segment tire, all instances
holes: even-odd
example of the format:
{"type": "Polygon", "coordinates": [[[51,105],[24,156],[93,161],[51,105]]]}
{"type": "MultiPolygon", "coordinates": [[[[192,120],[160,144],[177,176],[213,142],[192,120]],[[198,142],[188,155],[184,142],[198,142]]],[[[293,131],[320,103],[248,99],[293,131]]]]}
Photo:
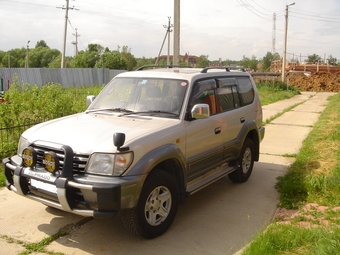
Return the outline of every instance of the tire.
{"type": "Polygon", "coordinates": [[[162,170],[154,170],[147,178],[144,184],[136,207],[122,212],[122,218],[124,226],[131,232],[136,235],[147,239],[151,239],[159,236],[168,230],[172,223],[176,215],[179,202],[179,187],[174,177],[170,174],[162,170]]]}
{"type": "Polygon", "coordinates": [[[254,162],[254,145],[251,139],[247,138],[244,143],[239,157],[237,161],[237,169],[233,172],[228,175],[228,176],[233,182],[240,183],[247,181],[251,174],[253,168],[254,162]]]}

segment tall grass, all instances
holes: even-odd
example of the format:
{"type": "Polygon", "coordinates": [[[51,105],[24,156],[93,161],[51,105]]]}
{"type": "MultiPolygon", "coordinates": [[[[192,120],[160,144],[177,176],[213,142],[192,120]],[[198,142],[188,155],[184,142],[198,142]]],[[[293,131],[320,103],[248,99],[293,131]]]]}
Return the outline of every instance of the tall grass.
{"type": "MultiPolygon", "coordinates": [[[[6,103],[0,103],[0,156],[0,161],[5,157],[13,155],[16,151],[17,144],[21,133],[28,127],[37,123],[76,113],[86,110],[86,97],[89,95],[98,95],[103,86],[96,85],[91,87],[75,88],[68,88],[64,89],[61,85],[52,83],[44,85],[40,90],[39,86],[26,84],[19,85],[15,82],[5,94],[6,103]]],[[[4,186],[5,182],[2,165],[0,167],[0,187],[4,186]]]]}
{"type": "Polygon", "coordinates": [[[335,255],[340,253],[340,230],[339,226],[340,220],[339,200],[340,196],[340,118],[339,110],[340,108],[340,93],[330,98],[330,102],[321,115],[318,122],[314,125],[313,129],[305,140],[301,149],[296,158],[296,160],[291,166],[285,176],[278,178],[278,182],[276,186],[280,193],[280,206],[290,209],[296,209],[300,216],[287,223],[278,219],[263,232],[258,234],[244,251],[242,255],[256,255],[285,254],[289,255],[298,254],[333,254],[335,255]],[[302,210],[301,207],[307,203],[323,206],[324,211],[314,209],[302,210]]]}
{"type": "Polygon", "coordinates": [[[288,86],[284,83],[280,81],[270,80],[272,81],[260,81],[256,83],[259,92],[262,105],[267,105],[277,101],[290,98],[295,95],[300,94],[299,90],[296,88],[292,86],[288,86]]]}

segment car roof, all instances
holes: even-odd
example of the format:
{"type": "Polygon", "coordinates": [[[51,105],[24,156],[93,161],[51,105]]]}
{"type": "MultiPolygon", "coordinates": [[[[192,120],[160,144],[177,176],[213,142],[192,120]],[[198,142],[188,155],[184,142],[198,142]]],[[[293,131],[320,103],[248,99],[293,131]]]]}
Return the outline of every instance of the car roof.
{"type": "Polygon", "coordinates": [[[221,77],[236,76],[251,76],[243,69],[233,69],[229,67],[214,67],[200,68],[180,67],[176,67],[170,66],[166,67],[152,66],[147,66],[139,68],[135,71],[125,72],[116,76],[119,77],[132,77],[141,78],[145,77],[156,78],[163,77],[161,78],[178,79],[183,79],[190,80],[195,77],[196,78],[213,77],[217,76],[221,77]]]}

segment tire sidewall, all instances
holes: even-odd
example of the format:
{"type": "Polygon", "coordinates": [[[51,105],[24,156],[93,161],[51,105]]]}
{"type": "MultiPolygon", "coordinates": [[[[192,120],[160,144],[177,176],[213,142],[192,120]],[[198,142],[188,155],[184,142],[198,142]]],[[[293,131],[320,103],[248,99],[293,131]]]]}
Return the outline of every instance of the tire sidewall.
{"type": "Polygon", "coordinates": [[[145,182],[136,208],[138,224],[137,225],[139,234],[145,238],[149,238],[148,239],[156,237],[164,233],[171,225],[176,215],[179,202],[179,188],[174,177],[170,174],[164,171],[160,170],[155,170],[155,172],[150,174],[150,175],[145,182]],[[145,217],[145,208],[146,202],[151,192],[156,188],[161,186],[165,186],[170,191],[172,200],[171,207],[170,211],[167,217],[161,224],[157,226],[153,226],[149,224],[145,217]]]}
{"type": "Polygon", "coordinates": [[[253,143],[250,139],[246,139],[243,146],[238,163],[239,167],[238,171],[242,181],[246,181],[250,176],[253,168],[254,162],[254,147],[253,143]],[[244,156],[245,153],[247,149],[250,149],[251,153],[251,163],[249,168],[247,172],[245,173],[242,168],[242,163],[244,156]]]}

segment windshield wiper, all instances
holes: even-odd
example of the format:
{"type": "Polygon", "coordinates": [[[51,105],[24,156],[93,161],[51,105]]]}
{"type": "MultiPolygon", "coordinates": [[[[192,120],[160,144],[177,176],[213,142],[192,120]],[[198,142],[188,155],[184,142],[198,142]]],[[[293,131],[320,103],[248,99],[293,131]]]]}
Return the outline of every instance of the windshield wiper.
{"type": "Polygon", "coordinates": [[[131,111],[124,113],[118,116],[121,117],[119,116],[124,116],[136,114],[159,114],[157,113],[164,114],[169,114],[174,116],[178,116],[178,114],[176,113],[166,111],[158,110],[151,110],[147,111],[140,111],[135,112],[131,111]]]}
{"type": "Polygon", "coordinates": [[[130,110],[124,109],[126,108],[103,108],[101,109],[94,109],[85,111],[85,113],[97,112],[104,111],[122,112],[127,113],[132,113],[132,111],[130,110]]]}

